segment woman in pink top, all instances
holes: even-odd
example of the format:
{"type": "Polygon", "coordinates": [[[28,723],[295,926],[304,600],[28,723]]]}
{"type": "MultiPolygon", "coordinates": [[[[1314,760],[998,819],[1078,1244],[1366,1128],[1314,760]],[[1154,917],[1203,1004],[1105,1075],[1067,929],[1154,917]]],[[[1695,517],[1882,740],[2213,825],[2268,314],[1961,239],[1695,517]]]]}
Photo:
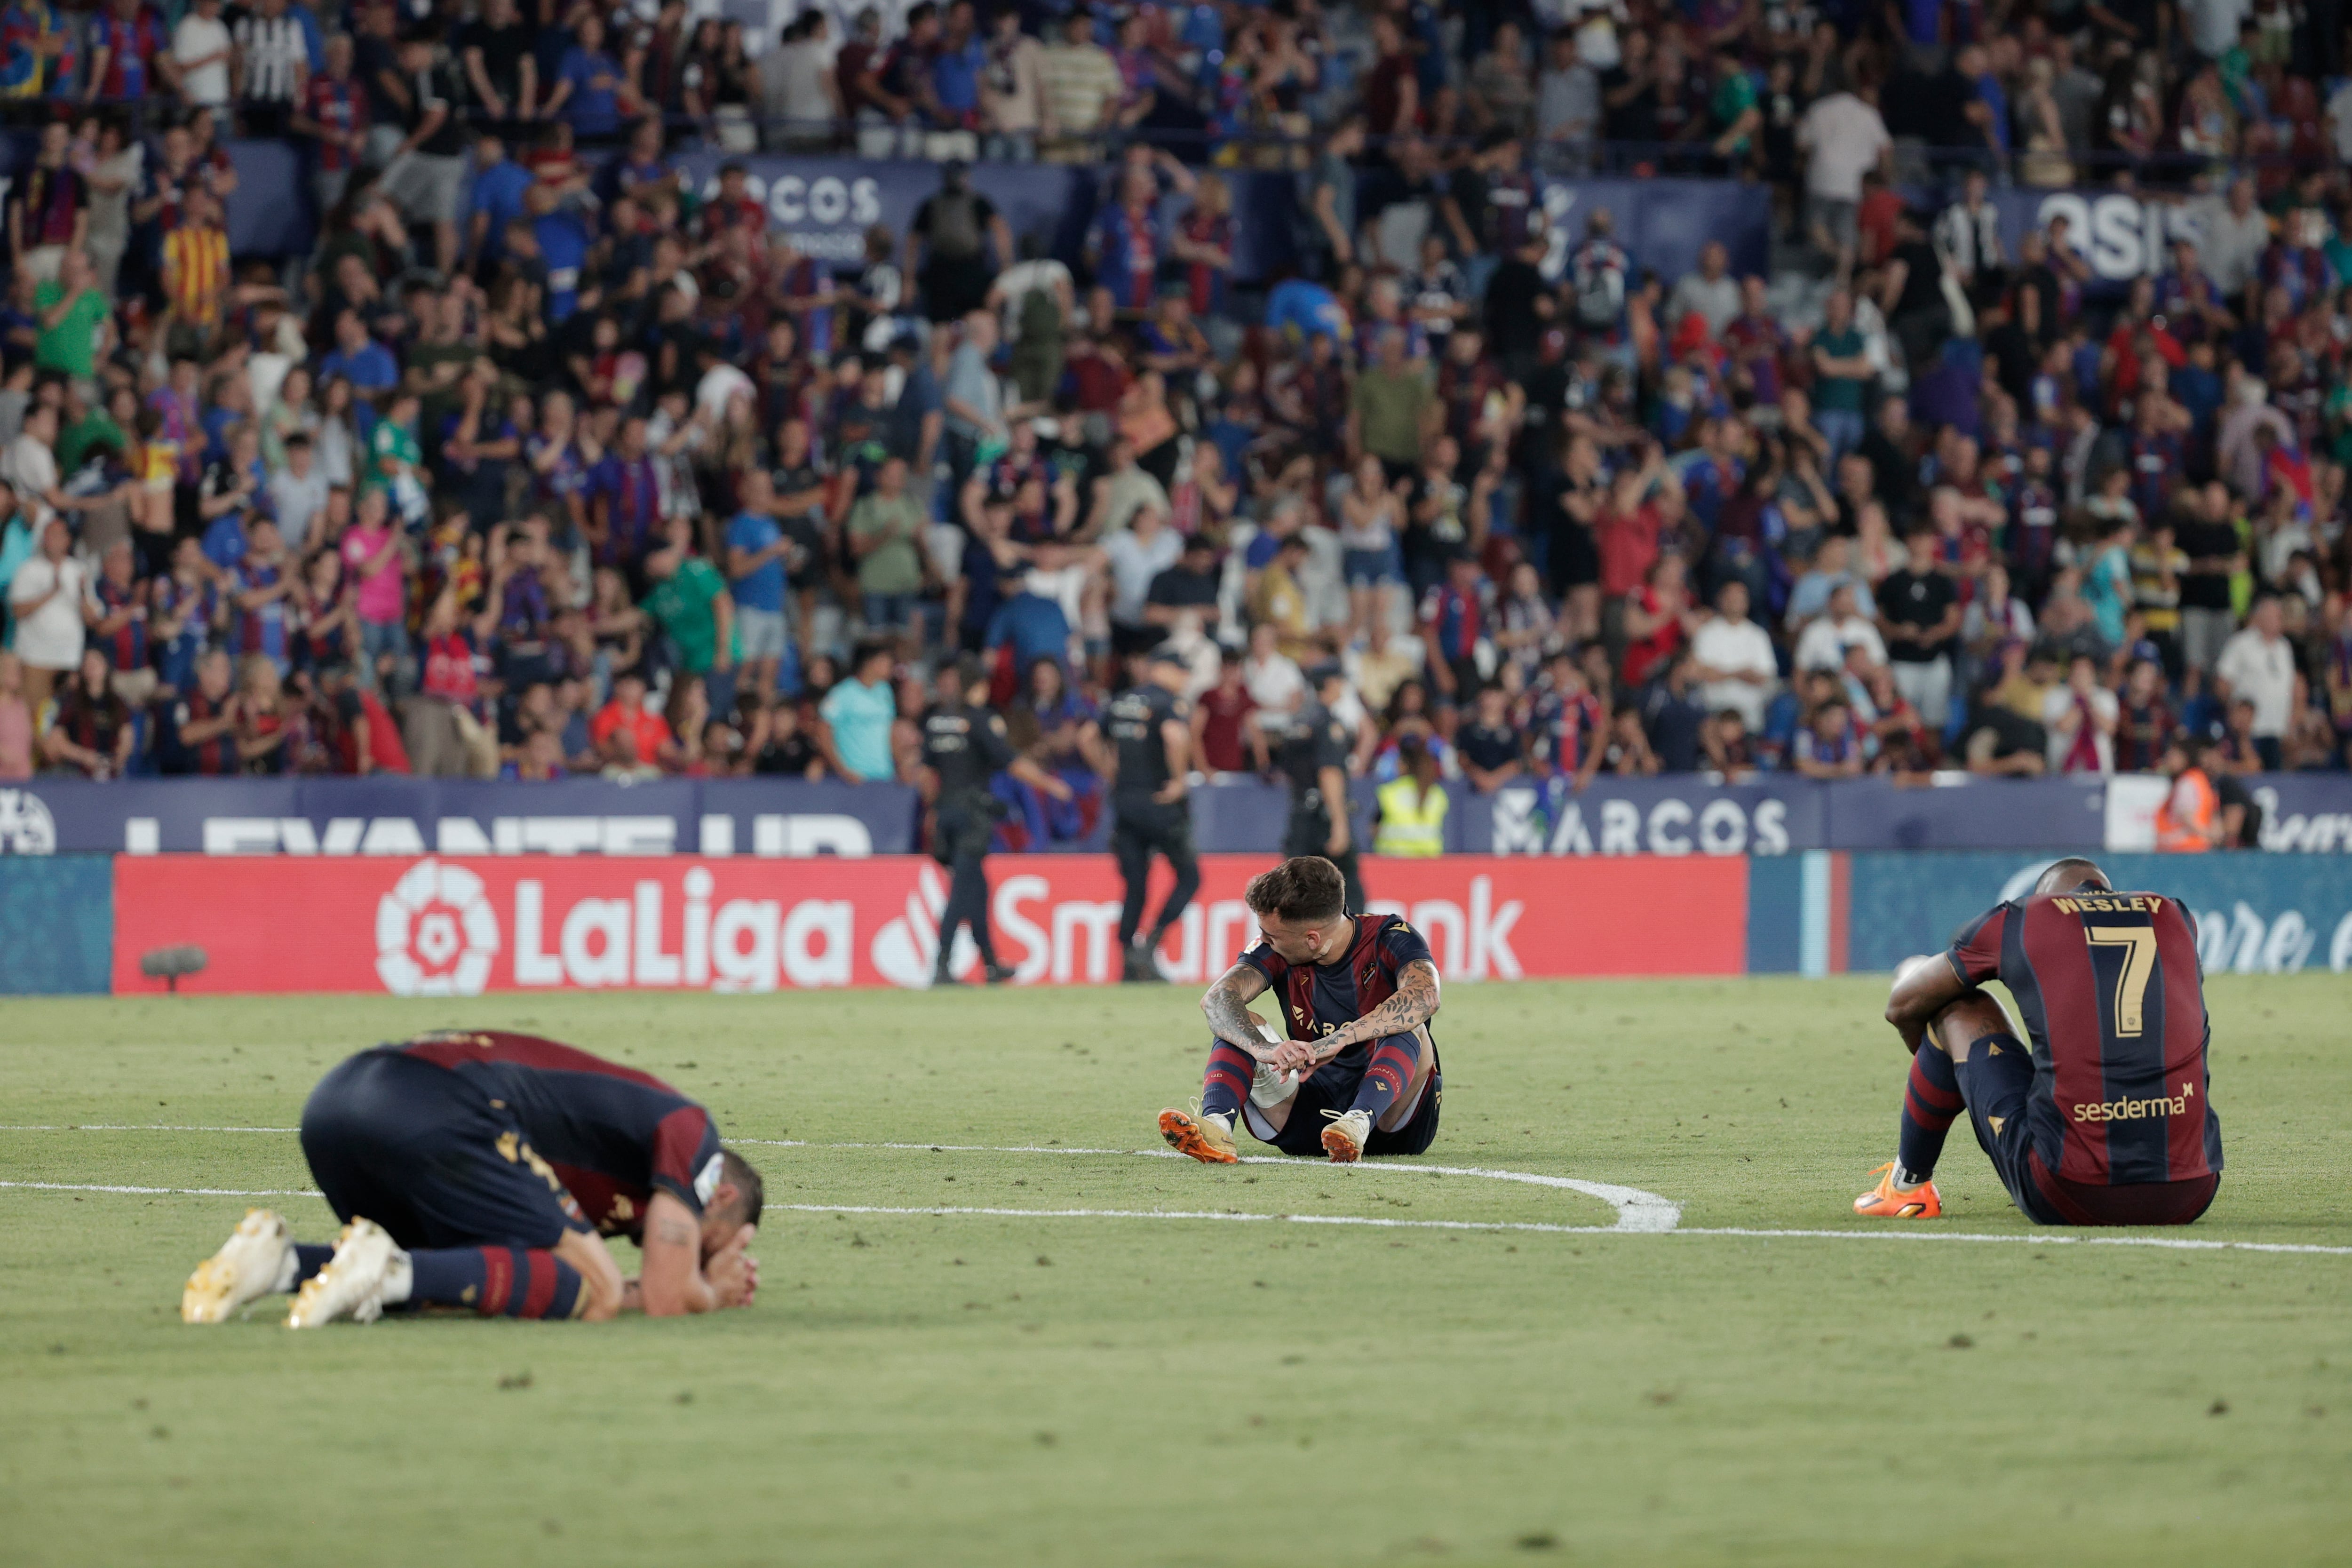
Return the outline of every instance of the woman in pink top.
{"type": "Polygon", "coordinates": [[[383,660],[389,656],[395,668],[406,661],[404,560],[397,533],[390,525],[386,496],[380,488],[370,488],[360,496],[353,524],[339,546],[347,580],[352,584],[361,641],[360,679],[364,688],[377,686],[383,672],[383,660]]]}
{"type": "Polygon", "coordinates": [[[33,777],[34,717],[24,697],[22,665],[14,654],[0,650],[0,781],[23,781],[33,777]]]}

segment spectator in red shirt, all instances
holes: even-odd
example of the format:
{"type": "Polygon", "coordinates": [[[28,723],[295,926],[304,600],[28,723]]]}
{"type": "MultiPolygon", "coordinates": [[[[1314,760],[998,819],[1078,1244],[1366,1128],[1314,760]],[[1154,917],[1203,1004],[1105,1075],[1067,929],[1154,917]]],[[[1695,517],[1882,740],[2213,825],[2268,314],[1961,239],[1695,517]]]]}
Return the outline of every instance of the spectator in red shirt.
{"type": "Polygon", "coordinates": [[[1698,620],[1690,603],[1684,563],[1679,554],[1658,555],[1651,566],[1646,584],[1627,598],[1624,612],[1624,634],[1628,644],[1622,663],[1623,683],[1628,689],[1639,687],[1654,670],[1660,669],[1684,644],[1698,620]]]}
{"type": "Polygon", "coordinates": [[[620,673],[614,679],[612,699],[591,721],[590,735],[599,753],[610,765],[634,771],[650,765],[675,763],[679,758],[678,748],[665,721],[644,707],[647,685],[641,670],[632,668],[620,673]]]}
{"type": "MultiPolygon", "coordinates": [[[[1648,498],[1651,487],[1665,474],[1660,449],[1652,444],[1641,469],[1622,471],[1612,486],[1608,500],[1596,518],[1592,529],[1601,565],[1602,593],[1605,599],[1622,599],[1643,584],[1659,554],[1659,537],[1666,521],[1661,506],[1648,498]]],[[[1679,484],[1669,479],[1664,493],[1679,511],[1679,484]]]]}
{"type": "Polygon", "coordinates": [[[1195,750],[1213,773],[1236,773],[1255,769],[1261,772],[1267,764],[1265,742],[1259,726],[1250,721],[1257,708],[1244,683],[1244,656],[1229,648],[1223,653],[1218,683],[1196,699],[1192,711],[1195,750]]]}

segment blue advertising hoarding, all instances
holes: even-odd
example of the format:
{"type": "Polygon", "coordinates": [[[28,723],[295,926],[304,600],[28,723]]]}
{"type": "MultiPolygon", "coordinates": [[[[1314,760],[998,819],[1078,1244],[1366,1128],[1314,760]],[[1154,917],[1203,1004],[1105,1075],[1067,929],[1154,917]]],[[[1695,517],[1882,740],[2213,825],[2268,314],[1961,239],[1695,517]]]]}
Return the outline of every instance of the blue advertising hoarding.
{"type": "MultiPolygon", "coordinates": [[[[2199,922],[2200,959],[2207,973],[2289,973],[2315,967],[2341,972],[2352,964],[2352,864],[2340,856],[2237,854],[2102,856],[2099,861],[2118,889],[2158,893],[2185,904],[2199,922]]],[[[1998,902],[2025,894],[2052,857],[1991,853],[1930,855],[1858,853],[1851,856],[1848,969],[1886,972],[1906,956],[1939,951],[1949,943],[1957,928],[1998,902]]]]}
{"type": "MultiPolygon", "coordinates": [[[[39,780],[0,789],[0,855],[70,853],[520,854],[887,855],[919,849],[920,798],[907,786],[760,779],[663,780],[626,784],[583,777],[540,784],[382,776],[373,778],[39,780]]],[[[2146,814],[2130,809],[2156,780],[1971,781],[1941,787],[1900,785],[1882,777],[1822,783],[1780,775],[1727,785],[1696,775],[1596,779],[1580,792],[1556,779],[1480,795],[1454,781],[1443,835],[1448,852],[1535,856],[1781,856],[1811,850],[2127,850],[2147,847],[2146,814]]],[[[2276,852],[2352,854],[2352,776],[2285,773],[2263,779],[2253,792],[2263,811],[2263,848],[2276,852]]],[[[1192,795],[1196,844],[1204,852],[1273,853],[1281,847],[1289,807],[1286,787],[1251,776],[1204,784],[1192,795]]],[[[1370,843],[1375,825],[1374,782],[1353,784],[1357,842],[1370,843]]],[[[1097,852],[1108,847],[1110,813],[1088,838],[1043,848],[1097,852]]]]}

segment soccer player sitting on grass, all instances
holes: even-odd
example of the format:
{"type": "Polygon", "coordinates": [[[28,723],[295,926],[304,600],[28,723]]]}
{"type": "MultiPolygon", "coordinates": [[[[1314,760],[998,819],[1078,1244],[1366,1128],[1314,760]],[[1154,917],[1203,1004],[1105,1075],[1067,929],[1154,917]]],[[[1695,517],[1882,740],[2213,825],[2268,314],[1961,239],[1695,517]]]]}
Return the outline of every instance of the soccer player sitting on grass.
{"type": "Polygon", "coordinates": [[[1170,1109],[1160,1115],[1160,1134],[1176,1150],[1205,1163],[1235,1162],[1234,1122],[1240,1117],[1255,1137],[1289,1155],[1328,1154],[1333,1163],[1352,1163],[1366,1155],[1418,1154],[1428,1149],[1436,1132],[1444,1079],[1428,1021],[1439,1007],[1439,978],[1426,942],[1408,923],[1391,915],[1346,913],[1342,874],[1330,859],[1310,856],[1292,858],[1251,880],[1244,894],[1264,939],[1206,992],[1202,1004],[1214,1033],[1198,1114],[1170,1109]],[[1269,988],[1276,990],[1290,1039],[1262,1023],[1247,1005],[1269,988]]]}
{"type": "Polygon", "coordinates": [[[2193,918],[2178,901],[2147,893],[2117,893],[2095,863],[2069,858],[2048,868],[2029,897],[1999,905],[1967,927],[1944,955],[1907,959],[1899,969],[1885,1015],[1913,1053],[1895,1163],[1880,1168],[1878,1186],[1855,1199],[1856,1213],[1875,1217],[1935,1218],[1943,1211],[1931,1177],[1951,1123],[1963,1109],[2016,1206],[2034,1222],[2053,1225],[2189,1225],[2213,1201],[2223,1163],[2218,1119],[2210,1104],[2206,1051],[2209,1037],[2193,918]],[[2017,1039],[2000,1005],[1978,987],[1997,977],[2009,988],[2023,1017],[2032,1050],[2017,1039]]]}
{"type": "Polygon", "coordinates": [[[747,1251],[763,1205],[761,1177],[719,1140],[706,1110],[653,1077],[558,1043],[522,1034],[448,1031],[365,1050],[332,1069],[311,1092],[301,1117],[300,1139],[312,1175],[345,1227],[333,1247],[294,1243],[283,1216],[253,1209],[219,1252],[197,1268],[183,1292],[184,1321],[218,1323],[264,1294],[296,1292],[287,1325],[309,1329],[342,1318],[370,1322],[388,1308],[456,1307],[490,1317],[607,1319],[626,1309],[663,1317],[751,1304],[757,1287],[757,1262],[747,1251]],[[603,1237],[635,1238],[643,1251],[640,1278],[625,1279],[603,1237]]]}

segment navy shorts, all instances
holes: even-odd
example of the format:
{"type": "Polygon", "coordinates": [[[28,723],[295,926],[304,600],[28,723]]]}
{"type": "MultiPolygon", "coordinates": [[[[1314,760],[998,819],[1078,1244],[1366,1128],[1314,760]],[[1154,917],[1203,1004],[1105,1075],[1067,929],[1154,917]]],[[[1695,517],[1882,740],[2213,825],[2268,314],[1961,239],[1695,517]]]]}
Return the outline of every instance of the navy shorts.
{"type": "Polygon", "coordinates": [[[1969,1047],[1966,1062],[1956,1064],[1956,1075],[1977,1139],[2018,1209],[2038,1224],[2064,1224],[2045,1201],[2030,1168],[2032,1155],[2027,1115],[2035,1070],[2030,1049],[2006,1032],[1979,1037],[1969,1047]]]}
{"type": "Polygon", "coordinates": [[[2035,1070],[2030,1049],[2008,1033],[1979,1037],[1955,1073],[1977,1137],[2018,1209],[2035,1223],[2048,1226],[2186,1225],[2200,1217],[2218,1193],[2218,1175],[2171,1182],[2093,1185],[2057,1177],[2041,1157],[2030,1140],[2028,1110],[2035,1070]]]}
{"type": "Polygon", "coordinates": [[[515,1116],[468,1085],[459,1074],[389,1047],[357,1054],[331,1071],[314,1089],[303,1110],[299,1132],[304,1153],[320,1190],[341,1220],[364,1217],[383,1226],[404,1249],[487,1246],[535,1248],[551,1247],[567,1229],[587,1229],[562,1183],[530,1147],[515,1116]]]}
{"type": "MultiPolygon", "coordinates": [[[[1322,1111],[1344,1112],[1353,1103],[1370,1055],[1362,1065],[1343,1068],[1337,1061],[1326,1065],[1299,1084],[1283,1128],[1270,1139],[1261,1136],[1256,1124],[1248,1127],[1254,1136],[1287,1155],[1321,1158],[1326,1152],[1320,1139],[1329,1121],[1322,1111]]],[[[1431,1146],[1438,1128],[1443,1081],[1442,1063],[1433,1058],[1432,1071],[1413,1116],[1392,1131],[1374,1127],[1364,1151],[1365,1157],[1422,1154],[1431,1146]]],[[[1244,1102],[1243,1121],[1247,1126],[1255,1120],[1255,1108],[1244,1102]]]]}

